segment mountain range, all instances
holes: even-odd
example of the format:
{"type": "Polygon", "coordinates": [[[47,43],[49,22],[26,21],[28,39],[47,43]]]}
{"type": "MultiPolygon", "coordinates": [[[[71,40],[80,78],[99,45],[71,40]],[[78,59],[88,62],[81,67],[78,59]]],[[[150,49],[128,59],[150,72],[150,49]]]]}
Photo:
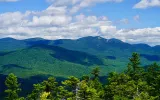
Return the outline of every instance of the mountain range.
{"type": "Polygon", "coordinates": [[[98,36],[94,37],[90,36],[89,37],[85,37],[74,40],[69,39],[49,40],[44,39],[40,38],[34,38],[22,40],[18,40],[11,38],[6,38],[0,39],[0,73],[6,75],[11,72],[15,73],[18,77],[25,78],[37,75],[50,75],[58,77],[67,77],[72,75],[78,77],[84,74],[88,74],[93,68],[97,66],[101,67],[101,75],[105,75],[109,72],[114,71],[120,72],[125,70],[126,66],[129,61],[128,59],[132,54],[134,52],[138,52],[141,57],[141,65],[144,66],[150,64],[154,62],[158,62],[159,64],[160,58],[160,46],[156,46],[152,47],[146,44],[129,44],[117,39],[106,39],[98,36]]]}

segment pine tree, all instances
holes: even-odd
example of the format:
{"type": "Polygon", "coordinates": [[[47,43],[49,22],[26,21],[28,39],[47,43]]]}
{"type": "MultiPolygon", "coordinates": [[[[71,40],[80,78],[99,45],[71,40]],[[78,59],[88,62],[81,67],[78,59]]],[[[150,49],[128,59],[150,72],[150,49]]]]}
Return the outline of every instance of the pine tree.
{"type": "Polygon", "coordinates": [[[79,85],[79,92],[78,90],[79,94],[79,96],[82,100],[84,100],[82,99],[87,100],[87,96],[89,96],[87,94],[88,84],[86,80],[82,80],[79,85]]]}
{"type": "Polygon", "coordinates": [[[139,67],[140,63],[140,58],[138,53],[133,53],[131,58],[130,59],[130,63],[133,68],[134,73],[135,72],[139,70],[140,66],[139,67]]]}
{"type": "Polygon", "coordinates": [[[76,95],[77,97],[78,85],[80,82],[81,81],[77,78],[73,76],[70,76],[68,80],[63,81],[62,83],[65,87],[66,90],[68,90],[68,96],[69,96],[71,100],[73,99],[74,100],[77,98],[76,95]]]}
{"type": "Polygon", "coordinates": [[[125,72],[126,74],[131,75],[133,72],[132,66],[130,62],[129,64],[128,62],[127,69],[125,72]]]}
{"type": "Polygon", "coordinates": [[[87,83],[90,79],[91,78],[87,75],[83,75],[82,78],[83,81],[84,79],[87,83]]]}
{"type": "Polygon", "coordinates": [[[159,73],[160,75],[160,66],[156,63],[154,63],[147,68],[148,74],[152,76],[152,77],[156,77],[159,73]]]}
{"type": "Polygon", "coordinates": [[[9,100],[22,100],[25,99],[21,97],[20,99],[19,96],[20,95],[18,95],[21,90],[20,85],[18,82],[17,77],[12,73],[8,75],[6,79],[5,84],[7,88],[5,91],[6,94],[7,92],[7,96],[6,99],[9,100]]]}
{"type": "Polygon", "coordinates": [[[98,91],[102,89],[102,85],[99,80],[100,69],[101,68],[97,67],[93,69],[91,73],[93,76],[94,74],[93,79],[92,81],[91,79],[89,83],[91,87],[93,87],[98,91]]]}
{"type": "Polygon", "coordinates": [[[100,71],[100,69],[101,68],[97,67],[93,69],[91,73],[93,76],[94,74],[94,79],[99,77],[100,71]]]}
{"type": "Polygon", "coordinates": [[[66,87],[62,86],[59,86],[57,89],[57,96],[56,100],[65,100],[70,97],[69,91],[64,88],[66,87]]]}
{"type": "Polygon", "coordinates": [[[131,77],[125,74],[124,73],[120,74],[113,72],[109,74],[108,83],[105,87],[105,98],[106,100],[110,100],[116,98],[116,100],[118,100],[117,97],[128,98],[132,98],[130,97],[134,94],[135,88],[134,90],[135,86],[134,84],[135,82],[131,80],[131,77]]]}
{"type": "Polygon", "coordinates": [[[133,79],[137,81],[140,79],[142,79],[144,77],[143,73],[144,75],[144,70],[141,66],[140,68],[140,57],[138,53],[133,53],[131,58],[129,59],[130,61],[128,65],[128,67],[127,74],[131,76],[132,78],[133,79]]]}
{"type": "Polygon", "coordinates": [[[35,100],[39,99],[41,94],[45,91],[45,87],[46,86],[42,85],[42,83],[37,83],[39,84],[34,84],[33,87],[32,93],[27,96],[27,100],[35,100]]]}
{"type": "Polygon", "coordinates": [[[148,93],[152,90],[152,87],[148,85],[146,81],[139,80],[137,84],[136,85],[136,91],[133,97],[134,100],[157,100],[157,96],[152,96],[148,93]]]}
{"type": "Polygon", "coordinates": [[[101,100],[104,96],[104,93],[102,84],[99,79],[100,74],[99,76],[100,73],[100,69],[101,68],[97,67],[93,69],[91,73],[93,76],[92,81],[91,79],[88,83],[90,90],[96,90],[96,94],[95,94],[97,99],[98,97],[100,99],[101,97],[101,100]]]}
{"type": "Polygon", "coordinates": [[[151,86],[155,89],[152,91],[152,95],[157,96],[158,96],[159,100],[160,98],[160,75],[157,76],[157,78],[156,76],[154,82],[151,86]]]}
{"type": "Polygon", "coordinates": [[[45,85],[45,90],[43,90],[47,93],[49,93],[48,97],[49,96],[48,98],[52,100],[56,99],[57,97],[57,84],[59,83],[57,83],[55,78],[53,77],[49,77],[48,80],[43,81],[42,84],[44,87],[45,85]]]}

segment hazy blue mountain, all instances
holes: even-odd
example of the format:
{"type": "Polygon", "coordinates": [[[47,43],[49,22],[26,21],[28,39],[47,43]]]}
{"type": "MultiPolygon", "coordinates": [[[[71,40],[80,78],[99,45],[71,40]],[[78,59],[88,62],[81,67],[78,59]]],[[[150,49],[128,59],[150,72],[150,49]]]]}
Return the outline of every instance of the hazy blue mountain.
{"type": "MultiPolygon", "coordinates": [[[[91,36],[87,36],[89,37],[85,37],[73,40],[69,39],[49,40],[44,39],[40,38],[34,38],[22,40],[18,40],[10,38],[6,38],[0,39],[0,45],[1,43],[0,51],[1,51],[0,55],[6,55],[6,53],[13,53],[11,52],[4,52],[7,51],[12,51],[19,52],[15,50],[28,49],[36,45],[37,47],[37,45],[41,46],[42,45],[44,46],[45,44],[45,50],[46,49],[53,46],[65,48],[66,50],[62,51],[58,53],[55,55],[54,56],[54,58],[59,58],[59,60],[63,59],[63,61],[66,61],[74,63],[76,62],[78,57],[81,58],[80,55],[84,55],[80,53],[79,53],[75,56],[77,57],[73,57],[73,54],[76,54],[76,52],[83,52],[85,53],[93,56],[94,55],[104,61],[100,61],[103,62],[105,62],[105,65],[112,66],[116,67],[116,68],[118,71],[125,68],[124,64],[125,65],[128,61],[129,56],[130,57],[133,52],[137,52],[141,55],[142,59],[142,65],[146,65],[155,61],[160,61],[159,56],[160,58],[160,46],[156,46],[152,47],[146,44],[140,43],[142,44],[132,44],[126,43],[120,40],[116,39],[107,39],[97,36],[93,37],[91,36]],[[72,51],[70,53],[66,52],[67,49],[68,50],[72,51]]],[[[77,63],[79,64],[84,66],[85,65],[81,63],[77,63]]],[[[90,60],[89,62],[94,62],[94,60],[92,61],[90,60]]],[[[40,51],[34,51],[35,53],[40,51]]],[[[43,49],[44,49],[44,48],[40,48],[43,49]]],[[[53,55],[49,55],[52,56],[53,56],[53,55]]],[[[88,60],[87,58],[86,61],[88,60]]]]}
{"type": "Polygon", "coordinates": [[[11,38],[4,38],[0,39],[0,51],[11,51],[24,48],[28,46],[27,45],[23,40],[18,40],[11,38]]]}
{"type": "Polygon", "coordinates": [[[105,51],[110,49],[115,48],[123,50],[130,49],[128,50],[135,51],[141,49],[143,50],[146,49],[148,50],[149,49],[154,51],[154,48],[157,52],[160,48],[160,46],[158,46],[152,47],[146,44],[131,44],[120,41],[122,40],[114,39],[107,39],[97,36],[93,37],[91,36],[87,36],[89,37],[85,37],[78,39],[74,40],[68,39],[50,40],[48,40],[40,38],[33,38],[22,40],[18,40],[11,38],[6,38],[0,39],[0,51],[6,50],[8,51],[12,51],[18,49],[24,48],[35,45],[41,44],[50,45],[54,45],[63,47],[68,49],[82,51],[86,52],[92,50],[90,49],[97,51],[105,51]]]}

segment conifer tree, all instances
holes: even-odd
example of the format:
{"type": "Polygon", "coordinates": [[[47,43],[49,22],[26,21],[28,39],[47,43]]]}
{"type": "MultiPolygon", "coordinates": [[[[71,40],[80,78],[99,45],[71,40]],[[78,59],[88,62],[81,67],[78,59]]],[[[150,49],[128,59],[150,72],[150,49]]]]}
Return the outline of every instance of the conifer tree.
{"type": "MultiPolygon", "coordinates": [[[[93,69],[91,73],[93,76],[92,80],[91,80],[88,82],[90,90],[92,90],[96,91],[96,94],[95,94],[97,98],[101,99],[100,98],[102,99],[104,97],[104,93],[102,84],[99,79],[100,74],[99,76],[100,73],[100,69],[101,68],[97,67],[93,69]]],[[[92,91],[92,93],[93,93],[93,92],[92,91]]]]}
{"type": "Polygon", "coordinates": [[[93,78],[94,79],[89,82],[90,86],[98,90],[101,90],[102,89],[102,85],[99,80],[100,69],[101,68],[97,67],[93,69],[91,73],[93,76],[94,74],[93,78]]]}
{"type": "Polygon", "coordinates": [[[64,88],[66,87],[62,86],[59,86],[57,89],[57,96],[56,100],[65,100],[70,97],[69,91],[64,88]]]}
{"type": "Polygon", "coordinates": [[[160,99],[160,75],[159,75],[155,78],[155,82],[151,85],[154,89],[152,92],[152,95],[157,96],[158,96],[158,99],[160,99]]]}
{"type": "Polygon", "coordinates": [[[44,92],[45,91],[47,93],[49,93],[48,97],[49,96],[48,98],[52,100],[56,99],[57,97],[57,84],[59,83],[57,83],[55,78],[53,77],[49,77],[48,80],[43,81],[42,84],[45,88],[44,92]]]}
{"type": "Polygon", "coordinates": [[[134,52],[132,55],[133,56],[129,59],[130,61],[130,63],[132,67],[134,72],[138,71],[140,68],[139,64],[140,66],[140,59],[139,54],[134,52]]]}
{"type": "Polygon", "coordinates": [[[5,91],[6,94],[7,92],[7,95],[6,99],[9,100],[22,100],[25,98],[20,98],[19,95],[20,90],[21,92],[20,84],[19,84],[16,76],[12,73],[8,75],[6,79],[5,84],[7,88],[5,91]]]}
{"type": "Polygon", "coordinates": [[[128,67],[127,74],[131,76],[132,78],[133,79],[137,81],[140,79],[142,79],[144,75],[143,76],[144,72],[144,70],[141,66],[140,68],[140,58],[139,54],[134,52],[132,55],[132,56],[129,60],[131,61],[128,63],[128,67]]]}
{"type": "Polygon", "coordinates": [[[94,79],[98,78],[99,77],[100,69],[101,68],[97,67],[93,69],[91,73],[93,76],[94,74],[94,79]]]}
{"type": "Polygon", "coordinates": [[[33,87],[32,93],[27,96],[27,100],[35,100],[39,99],[41,95],[45,90],[45,86],[43,85],[41,84],[43,83],[37,83],[39,84],[34,84],[33,87]]]}
{"type": "Polygon", "coordinates": [[[70,76],[68,80],[63,81],[62,83],[65,87],[66,90],[68,90],[68,95],[70,98],[69,99],[74,100],[79,97],[76,96],[78,96],[77,93],[79,87],[78,86],[79,82],[80,84],[80,80],[77,78],[73,76],[70,76]]]}

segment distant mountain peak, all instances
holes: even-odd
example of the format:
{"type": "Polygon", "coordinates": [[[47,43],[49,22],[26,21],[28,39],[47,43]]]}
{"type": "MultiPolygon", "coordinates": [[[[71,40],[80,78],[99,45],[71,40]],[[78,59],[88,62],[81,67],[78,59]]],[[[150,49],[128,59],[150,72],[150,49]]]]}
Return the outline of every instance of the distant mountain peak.
{"type": "Polygon", "coordinates": [[[25,39],[25,41],[34,41],[45,40],[45,39],[38,37],[33,38],[25,39]]]}
{"type": "Polygon", "coordinates": [[[9,37],[5,37],[5,38],[0,39],[2,40],[16,40],[16,39],[9,37]]]}
{"type": "Polygon", "coordinates": [[[86,37],[83,37],[76,40],[89,40],[94,41],[92,40],[97,41],[104,41],[108,43],[108,42],[111,43],[124,43],[124,42],[120,40],[115,38],[107,39],[103,37],[99,36],[90,36],[86,37]]]}
{"type": "Polygon", "coordinates": [[[121,43],[122,43],[124,42],[120,40],[115,38],[110,38],[112,39],[108,39],[108,42],[121,43]]]}
{"type": "Polygon", "coordinates": [[[133,46],[142,47],[152,47],[147,44],[140,43],[138,44],[133,44],[133,46]]]}
{"type": "Polygon", "coordinates": [[[85,36],[87,37],[82,37],[76,40],[88,39],[96,39],[101,36],[85,36]]]}

